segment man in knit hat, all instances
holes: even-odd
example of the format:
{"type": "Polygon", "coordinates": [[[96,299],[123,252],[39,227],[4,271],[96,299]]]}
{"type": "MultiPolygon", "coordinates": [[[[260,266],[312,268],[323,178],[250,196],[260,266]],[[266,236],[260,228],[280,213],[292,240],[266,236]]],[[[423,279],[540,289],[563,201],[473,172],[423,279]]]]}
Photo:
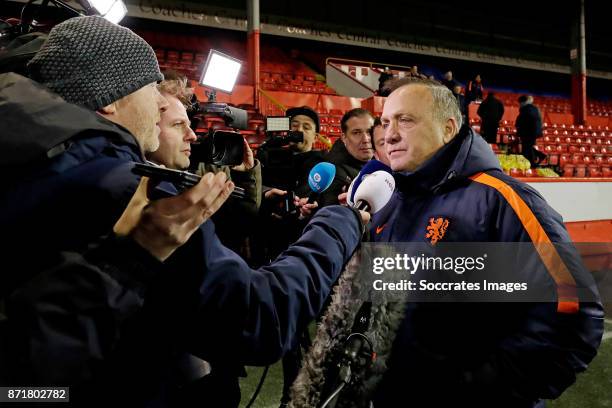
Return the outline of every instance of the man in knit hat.
{"type": "Polygon", "coordinates": [[[160,144],[158,139],[160,114],[169,105],[157,90],[156,83],[163,79],[153,50],[144,40],[126,28],[110,23],[103,18],[95,16],[71,19],[55,27],[47,42],[28,64],[30,77],[62,97],[66,101],[95,111],[107,119],[124,127],[136,138],[143,152],[154,152],[160,144]]]}
{"type": "MultiPolygon", "coordinates": [[[[206,372],[189,357],[195,355],[216,365],[225,363],[268,364],[280,358],[319,311],[342,267],[358,244],[366,215],[344,207],[329,208],[312,218],[303,235],[283,257],[261,270],[250,269],[240,257],[220,244],[211,222],[204,222],[231,190],[223,176],[204,176],[195,195],[191,189],[179,195],[172,184],[163,182],[149,187],[146,195],[129,207],[143,208],[138,235],[123,227],[113,229],[141,180],[131,172],[135,162],[144,162],[143,153],[157,149],[158,120],[167,103],[154,87],[162,78],[152,49],[135,33],[97,17],[79,17],[57,25],[29,67],[33,81],[12,73],[0,75],[0,116],[4,119],[0,150],[4,190],[0,200],[0,223],[10,240],[1,254],[6,265],[20,265],[18,273],[0,273],[0,294],[7,304],[8,330],[0,330],[0,385],[34,384],[70,386],[70,403],[86,406],[109,406],[119,400],[130,406],[203,406],[197,385],[206,372]],[[193,219],[202,223],[192,235],[180,232],[190,223],[175,214],[182,208],[193,212],[193,219]],[[168,243],[158,237],[171,236],[184,245],[172,254],[162,251],[168,243]],[[149,239],[150,246],[141,246],[142,235],[149,239]],[[211,194],[201,194],[205,183],[211,194]]],[[[215,401],[210,407],[236,406],[237,402],[215,401]]]]}

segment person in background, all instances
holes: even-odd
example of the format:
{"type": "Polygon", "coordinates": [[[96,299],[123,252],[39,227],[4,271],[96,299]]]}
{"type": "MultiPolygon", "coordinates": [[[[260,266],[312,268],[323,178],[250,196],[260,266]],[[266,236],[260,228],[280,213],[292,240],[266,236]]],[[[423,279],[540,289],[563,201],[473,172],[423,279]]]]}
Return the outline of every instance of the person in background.
{"type": "Polygon", "coordinates": [[[393,80],[394,76],[389,67],[385,67],[384,71],[380,73],[380,75],[378,81],[379,82],[378,93],[379,96],[386,96],[389,94],[389,90],[388,86],[391,80],[393,80]]]}
{"type": "Polygon", "coordinates": [[[380,118],[376,117],[374,121],[373,125],[371,129],[371,134],[372,142],[374,149],[374,155],[375,159],[383,163],[388,166],[390,166],[389,159],[385,147],[384,134],[384,130],[380,118]]]}
{"type": "Polygon", "coordinates": [[[422,79],[426,78],[426,76],[418,71],[418,67],[417,65],[413,65],[410,70],[407,76],[410,77],[414,78],[418,78],[422,79]]]}
{"type": "Polygon", "coordinates": [[[458,84],[453,87],[452,92],[456,99],[461,113],[463,118],[463,123],[469,123],[468,120],[468,105],[467,105],[465,96],[462,93],[462,89],[461,85],[458,84]]]}
{"type": "Polygon", "coordinates": [[[496,98],[494,92],[490,91],[484,101],[478,107],[477,113],[481,118],[480,132],[482,136],[488,143],[492,144],[497,143],[497,134],[500,122],[504,114],[504,105],[500,100],[496,98]]]}
{"type": "Polygon", "coordinates": [[[520,106],[518,115],[515,122],[517,136],[521,142],[521,154],[528,159],[533,168],[547,156],[545,154],[535,149],[534,146],[537,138],[541,136],[542,132],[542,118],[539,109],[533,103],[533,97],[530,95],[521,95],[518,99],[520,106]]]}
{"type": "Polygon", "coordinates": [[[442,82],[447,88],[453,92],[456,86],[461,86],[461,85],[453,76],[453,72],[449,70],[445,73],[443,77],[442,82]]]}
{"type": "Polygon", "coordinates": [[[466,98],[468,104],[479,101],[483,100],[484,89],[483,86],[480,74],[477,74],[474,79],[469,81],[466,90],[466,98]]]}
{"type": "Polygon", "coordinates": [[[356,108],[345,113],[341,120],[341,125],[342,133],[341,138],[337,140],[325,159],[336,166],[336,174],[334,180],[328,189],[320,195],[319,203],[319,207],[324,207],[328,205],[338,204],[338,197],[357,175],[365,163],[373,157],[373,151],[371,131],[374,119],[370,112],[364,109],[356,108]]]}

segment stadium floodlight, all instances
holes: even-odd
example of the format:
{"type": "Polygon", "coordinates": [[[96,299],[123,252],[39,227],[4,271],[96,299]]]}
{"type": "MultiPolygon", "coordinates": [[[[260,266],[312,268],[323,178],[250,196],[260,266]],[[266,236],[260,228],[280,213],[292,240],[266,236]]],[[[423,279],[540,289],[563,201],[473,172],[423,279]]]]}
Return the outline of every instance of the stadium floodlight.
{"type": "Polygon", "coordinates": [[[113,23],[118,24],[124,17],[127,13],[127,9],[123,1],[124,0],[86,0],[90,7],[94,9],[104,18],[113,23]]]}
{"type": "Polygon", "coordinates": [[[205,64],[199,83],[204,86],[208,87],[228,93],[231,93],[234,87],[242,65],[241,61],[218,51],[211,49],[205,64]]]}

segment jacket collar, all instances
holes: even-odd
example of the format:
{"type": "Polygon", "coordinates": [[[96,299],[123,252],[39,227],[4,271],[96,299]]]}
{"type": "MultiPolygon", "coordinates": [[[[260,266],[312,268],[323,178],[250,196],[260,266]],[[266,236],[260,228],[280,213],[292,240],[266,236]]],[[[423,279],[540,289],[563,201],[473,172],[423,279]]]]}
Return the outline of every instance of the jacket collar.
{"type": "Polygon", "coordinates": [[[0,74],[0,117],[4,118],[3,124],[5,133],[0,140],[0,161],[5,165],[23,166],[45,157],[49,158],[62,152],[69,141],[95,136],[103,136],[112,142],[127,145],[142,157],[141,149],[135,137],[126,129],[108,120],[95,112],[67,102],[41,85],[29,79],[14,73],[0,74]]]}
{"type": "Polygon", "coordinates": [[[464,125],[457,136],[449,143],[440,149],[428,160],[413,172],[394,172],[397,187],[400,192],[423,190],[434,193],[444,186],[467,178],[477,173],[495,169],[500,170],[499,162],[490,147],[482,137],[474,132],[469,126],[464,125]]]}
{"type": "Polygon", "coordinates": [[[348,151],[342,139],[338,139],[334,144],[327,157],[327,160],[336,164],[345,164],[351,167],[355,168],[360,169],[365,163],[353,157],[348,151]]]}

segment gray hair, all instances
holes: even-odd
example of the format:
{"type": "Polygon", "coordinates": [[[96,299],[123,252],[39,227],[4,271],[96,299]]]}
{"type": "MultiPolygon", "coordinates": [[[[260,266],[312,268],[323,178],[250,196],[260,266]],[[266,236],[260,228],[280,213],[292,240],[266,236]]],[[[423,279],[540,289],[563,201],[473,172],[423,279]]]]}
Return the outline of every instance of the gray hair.
{"type": "Polygon", "coordinates": [[[418,85],[422,85],[429,89],[431,95],[433,100],[433,110],[432,114],[435,119],[441,122],[445,122],[448,118],[454,118],[457,124],[457,129],[460,129],[462,125],[462,116],[457,99],[453,94],[446,86],[439,82],[431,79],[411,78],[404,78],[392,82],[389,87],[392,93],[405,86],[418,85]]]}

